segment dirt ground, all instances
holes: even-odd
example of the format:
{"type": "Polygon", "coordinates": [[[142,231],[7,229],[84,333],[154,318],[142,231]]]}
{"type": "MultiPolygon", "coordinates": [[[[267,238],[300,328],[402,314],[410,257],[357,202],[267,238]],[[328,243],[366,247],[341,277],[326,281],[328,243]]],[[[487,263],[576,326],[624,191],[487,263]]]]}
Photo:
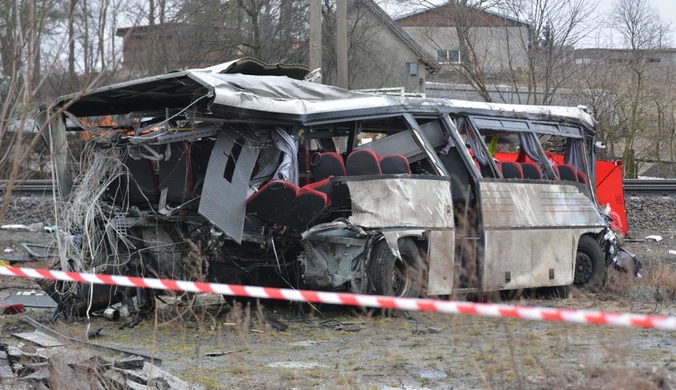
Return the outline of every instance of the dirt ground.
{"type": "MultiPolygon", "coordinates": [[[[134,328],[117,329],[125,320],[110,322],[97,318],[60,322],[50,326],[74,337],[83,336],[87,330],[104,328],[97,343],[149,354],[162,359],[162,368],[184,380],[216,389],[346,389],[579,389],[676,389],[676,332],[614,328],[426,313],[412,313],[393,318],[362,311],[323,306],[316,311],[304,305],[302,317],[297,304],[255,305],[249,310],[231,310],[220,297],[199,297],[200,306],[192,309],[173,299],[161,304],[155,318],[148,318],[134,328]],[[289,327],[283,331],[275,329],[270,322],[279,326],[278,321],[289,327]]],[[[643,279],[636,281],[614,272],[609,277],[609,286],[597,295],[574,290],[568,299],[520,299],[509,303],[515,304],[672,315],[676,315],[674,290],[654,286],[655,272],[664,264],[676,264],[676,257],[667,251],[676,248],[674,235],[669,232],[638,232],[663,235],[663,241],[627,242],[627,248],[647,261],[643,279]]],[[[0,343],[16,345],[29,343],[14,337],[11,333],[33,331],[20,315],[0,315],[0,343]]],[[[43,242],[50,237],[43,233],[0,233],[1,247],[16,246],[20,242],[43,242]]],[[[9,278],[0,278],[0,299],[21,288],[36,288],[34,281],[9,278]]],[[[53,351],[74,361],[90,357],[81,347],[69,346],[53,351]]],[[[49,310],[30,309],[25,314],[45,322],[50,314],[49,310]]],[[[0,388],[19,388],[8,382],[0,388]]]]}

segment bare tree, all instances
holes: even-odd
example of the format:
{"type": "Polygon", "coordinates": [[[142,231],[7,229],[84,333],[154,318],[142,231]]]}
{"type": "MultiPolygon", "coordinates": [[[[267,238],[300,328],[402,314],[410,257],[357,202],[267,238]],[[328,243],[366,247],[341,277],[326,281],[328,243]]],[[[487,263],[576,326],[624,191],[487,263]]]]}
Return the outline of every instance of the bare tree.
{"type": "Polygon", "coordinates": [[[629,177],[635,177],[638,172],[634,162],[637,156],[636,143],[638,138],[645,134],[653,121],[654,115],[665,107],[661,104],[655,106],[651,103],[664,101],[662,97],[656,96],[659,90],[656,86],[663,84],[665,75],[660,71],[659,67],[654,67],[650,61],[654,51],[664,47],[670,28],[669,24],[664,22],[657,11],[645,0],[616,0],[611,17],[611,27],[619,32],[629,53],[623,62],[615,62],[629,73],[630,77],[624,77],[620,79],[625,86],[618,95],[618,103],[621,114],[620,120],[623,125],[622,134],[624,148],[622,157],[625,162],[625,174],[629,177]]]}
{"type": "MultiPolygon", "coordinates": [[[[561,87],[566,85],[575,77],[575,73],[570,66],[570,55],[577,44],[594,30],[593,25],[595,20],[592,15],[598,5],[598,1],[591,0],[505,0],[504,9],[519,19],[529,21],[529,33],[527,39],[516,42],[528,53],[527,66],[525,74],[528,91],[527,99],[523,103],[548,105],[552,103],[553,98],[561,87]]],[[[522,78],[512,69],[512,82],[515,86],[522,82],[522,78]]]]}

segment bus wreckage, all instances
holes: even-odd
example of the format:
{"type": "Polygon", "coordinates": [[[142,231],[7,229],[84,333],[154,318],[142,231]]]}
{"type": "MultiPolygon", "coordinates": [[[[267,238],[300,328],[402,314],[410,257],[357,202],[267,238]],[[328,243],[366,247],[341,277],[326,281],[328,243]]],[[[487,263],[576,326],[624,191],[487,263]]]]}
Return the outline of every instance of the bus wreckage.
{"type": "MultiPolygon", "coordinates": [[[[302,66],[267,65],[253,59],[242,59],[209,68],[169,73],[99,88],[82,96],[72,95],[59,98],[38,117],[47,128],[45,139],[52,149],[62,206],[58,214],[60,259],[55,267],[76,271],[415,297],[579,286],[594,291],[603,285],[608,264],[620,264],[621,251],[607,215],[597,203],[594,183],[595,151],[594,119],[582,108],[523,106],[358,93],[302,80],[309,70],[302,66]],[[86,130],[93,134],[77,164],[68,157],[66,133],[86,130]],[[543,145],[560,144],[565,164],[554,164],[543,145]],[[499,160],[495,147],[510,150],[514,158],[499,160]],[[108,126],[94,126],[103,115],[115,118],[108,126]]],[[[130,310],[152,308],[153,291],[84,285],[58,282],[45,287],[68,314],[99,310],[119,301],[129,305],[130,310]]]]}

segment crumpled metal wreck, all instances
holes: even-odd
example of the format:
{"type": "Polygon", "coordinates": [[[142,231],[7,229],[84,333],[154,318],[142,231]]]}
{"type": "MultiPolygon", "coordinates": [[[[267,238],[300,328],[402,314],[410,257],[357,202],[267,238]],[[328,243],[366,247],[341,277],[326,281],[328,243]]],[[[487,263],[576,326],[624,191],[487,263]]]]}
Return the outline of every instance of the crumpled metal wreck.
{"type": "MultiPolygon", "coordinates": [[[[618,253],[608,223],[597,206],[594,184],[594,120],[583,108],[523,106],[364,94],[303,81],[308,69],[302,66],[267,65],[248,58],[212,67],[166,74],[99,88],[82,96],[72,95],[59,98],[38,119],[59,115],[49,126],[47,141],[54,153],[60,194],[67,201],[58,221],[62,231],[60,267],[78,270],[233,283],[287,286],[404,296],[434,295],[576,285],[596,289],[604,282],[605,268],[618,253]],[[79,165],[68,160],[65,133],[69,130],[93,132],[79,165]],[[565,164],[553,164],[542,146],[555,137],[565,144],[565,164]],[[485,139],[516,146],[513,161],[499,161],[485,139]],[[95,126],[92,117],[116,115],[115,126],[95,126]]],[[[94,307],[103,307],[113,300],[137,298],[139,307],[148,307],[154,301],[146,291],[117,291],[106,286],[94,294],[94,307]]],[[[86,286],[53,285],[59,299],[72,308],[91,309],[86,286]]]]}

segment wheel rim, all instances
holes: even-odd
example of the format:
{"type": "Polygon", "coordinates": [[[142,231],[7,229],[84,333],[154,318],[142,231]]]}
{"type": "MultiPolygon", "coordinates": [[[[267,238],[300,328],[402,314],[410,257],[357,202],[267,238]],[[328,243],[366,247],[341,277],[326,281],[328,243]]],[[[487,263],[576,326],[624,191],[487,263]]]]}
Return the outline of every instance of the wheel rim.
{"type": "Polygon", "coordinates": [[[593,263],[591,259],[587,254],[582,252],[578,252],[577,254],[575,267],[574,284],[579,285],[584,284],[590,280],[593,272],[593,263]]]}
{"type": "Polygon", "coordinates": [[[409,260],[408,256],[402,254],[400,259],[396,258],[394,265],[394,269],[392,275],[392,288],[393,296],[401,297],[406,296],[409,291],[411,287],[411,282],[408,271],[408,266],[409,260]]]}

